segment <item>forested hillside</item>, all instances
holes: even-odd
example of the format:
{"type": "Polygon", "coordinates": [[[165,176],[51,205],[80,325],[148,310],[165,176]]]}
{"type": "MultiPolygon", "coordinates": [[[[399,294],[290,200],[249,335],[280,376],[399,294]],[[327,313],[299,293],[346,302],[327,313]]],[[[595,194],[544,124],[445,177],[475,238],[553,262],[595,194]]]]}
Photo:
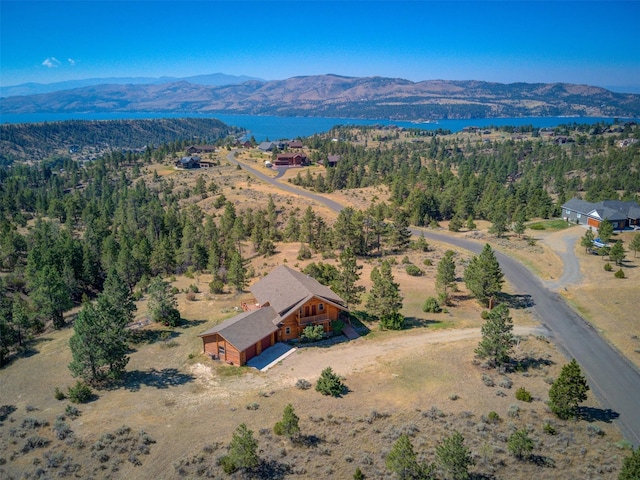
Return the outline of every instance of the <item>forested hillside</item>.
{"type": "Polygon", "coordinates": [[[56,154],[68,154],[69,149],[73,147],[80,149],[86,147],[120,150],[141,149],[181,140],[193,143],[214,143],[219,139],[234,134],[241,134],[237,128],[228,126],[216,119],[181,118],[177,119],[83,121],[72,121],[19,124],[0,124],[0,163],[9,163],[15,160],[41,160],[56,154]]]}
{"type": "MultiPolygon", "coordinates": [[[[29,336],[49,326],[63,327],[65,311],[100,292],[109,274],[115,274],[135,295],[143,295],[154,276],[206,270],[214,274],[211,291],[221,291],[226,285],[242,290],[251,275],[247,268],[246,255],[270,256],[280,241],[301,242],[301,258],[310,250],[332,254],[348,247],[360,257],[407,249],[409,225],[434,225],[440,220],[451,219],[450,228],[473,228],[473,219],[487,219],[504,228],[514,222],[556,215],[563,201],[577,194],[591,201],[616,198],[635,199],[640,191],[640,141],[640,129],[636,124],[587,126],[571,125],[544,132],[529,128],[501,130],[491,140],[478,133],[458,135],[437,135],[397,129],[378,132],[372,127],[338,127],[324,136],[315,136],[304,140],[312,160],[320,161],[330,154],[341,155],[337,166],[297,176],[294,183],[322,192],[386,184],[390,193],[389,201],[375,201],[365,210],[346,207],[332,225],[310,207],[304,211],[272,201],[239,208],[224,196],[236,188],[217,166],[198,174],[190,187],[176,182],[176,177],[157,175],[157,161],[170,166],[173,157],[182,153],[186,139],[140,153],[113,151],[92,162],[82,164],[69,158],[34,164],[17,163],[0,168],[0,364],[29,336]],[[198,203],[208,198],[206,210],[198,203]]],[[[241,172],[227,164],[225,172],[241,172]]]]}

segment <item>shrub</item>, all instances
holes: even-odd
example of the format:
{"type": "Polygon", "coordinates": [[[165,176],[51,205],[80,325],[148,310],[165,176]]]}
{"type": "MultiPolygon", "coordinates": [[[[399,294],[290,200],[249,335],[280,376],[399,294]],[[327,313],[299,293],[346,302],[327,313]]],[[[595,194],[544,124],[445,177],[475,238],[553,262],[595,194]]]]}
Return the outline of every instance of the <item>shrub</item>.
{"type": "Polygon", "coordinates": [[[65,399],[66,397],[64,393],[57,387],[55,388],[54,397],[55,399],[60,401],[65,399]]]}
{"type": "Polygon", "coordinates": [[[223,280],[217,277],[215,277],[209,284],[210,293],[215,294],[219,294],[223,293],[224,285],[224,284],[223,280]]]}
{"type": "Polygon", "coordinates": [[[295,387],[301,390],[306,390],[310,389],[312,385],[308,380],[304,379],[298,379],[295,385],[295,387]]]}
{"type": "Polygon", "coordinates": [[[424,271],[415,265],[411,264],[406,266],[405,270],[408,275],[413,276],[422,276],[424,272],[422,272],[424,271]]]}
{"type": "Polygon", "coordinates": [[[316,326],[309,326],[305,327],[301,336],[301,341],[306,342],[315,342],[323,339],[324,333],[324,328],[321,324],[316,326]]]}
{"type": "MultiPolygon", "coordinates": [[[[497,384],[502,388],[510,389],[511,388],[513,383],[511,379],[510,378],[506,376],[502,376],[497,384]]],[[[517,395],[516,393],[516,397],[517,399],[517,395]]]]}
{"type": "Polygon", "coordinates": [[[195,293],[199,293],[199,289],[197,285],[195,284],[191,284],[188,288],[189,291],[195,293]]]}
{"type": "Polygon", "coordinates": [[[533,450],[533,440],[528,435],[526,429],[516,430],[509,438],[507,446],[510,453],[515,457],[519,459],[528,458],[533,450]]]}
{"type": "Polygon", "coordinates": [[[402,330],[405,325],[405,318],[399,311],[394,313],[390,314],[380,318],[380,326],[382,329],[395,330],[402,330]]]}
{"type": "Polygon", "coordinates": [[[196,301],[196,293],[189,291],[186,295],[186,300],[191,301],[196,301]]]}
{"type": "Polygon", "coordinates": [[[625,277],[624,271],[621,269],[620,269],[614,273],[615,278],[624,279],[625,277]]]}
{"type": "Polygon", "coordinates": [[[76,407],[72,405],[67,405],[65,409],[65,415],[66,415],[71,418],[75,418],[79,416],[81,414],[80,410],[76,407]]]}
{"type": "Polygon", "coordinates": [[[423,260],[423,265],[428,266],[432,266],[433,264],[432,260],[427,258],[428,259],[423,260]]]}
{"type": "Polygon", "coordinates": [[[68,388],[68,396],[70,400],[74,403],[85,403],[89,401],[93,396],[93,392],[89,385],[82,381],[78,381],[74,386],[68,388]]]}
{"type": "Polygon", "coordinates": [[[516,399],[521,400],[519,401],[529,402],[529,404],[533,400],[530,392],[525,389],[524,387],[520,387],[516,392],[515,395],[516,399]]]}
{"type": "Polygon", "coordinates": [[[487,414],[487,419],[488,423],[496,424],[500,422],[501,420],[500,416],[494,411],[490,411],[488,415],[487,414]]]}
{"type": "Polygon", "coordinates": [[[338,335],[341,334],[345,326],[345,324],[343,321],[338,319],[339,320],[336,320],[331,323],[331,327],[333,332],[338,335]]]}
{"type": "Polygon", "coordinates": [[[425,301],[422,307],[422,310],[427,313],[437,313],[441,312],[441,308],[436,298],[432,297],[428,297],[425,301]]]}
{"type": "Polygon", "coordinates": [[[520,407],[519,406],[515,404],[511,404],[507,413],[508,416],[512,418],[516,418],[519,417],[520,409],[520,407]]]}
{"type": "Polygon", "coordinates": [[[336,397],[341,396],[345,389],[345,386],[342,382],[339,376],[334,373],[331,367],[327,367],[322,371],[314,389],[324,395],[330,395],[336,397]]]}
{"type": "Polygon", "coordinates": [[[493,379],[490,375],[484,374],[482,376],[482,381],[484,384],[485,385],[489,387],[494,387],[495,385],[495,383],[493,379]]]}
{"type": "Polygon", "coordinates": [[[312,256],[311,250],[306,245],[302,244],[299,250],[297,257],[298,260],[301,260],[310,259],[312,256]]]}
{"type": "Polygon", "coordinates": [[[549,435],[556,435],[557,432],[555,427],[552,423],[548,422],[545,422],[543,425],[543,431],[549,435]]]}
{"type": "Polygon", "coordinates": [[[53,426],[53,430],[55,434],[57,439],[62,440],[72,435],[73,433],[70,427],[63,421],[57,420],[53,426]]]}
{"type": "Polygon", "coordinates": [[[605,271],[610,272],[611,272],[613,268],[609,263],[605,263],[604,268],[605,271]]]}
{"type": "Polygon", "coordinates": [[[410,261],[409,257],[405,255],[401,261],[401,263],[405,265],[409,265],[413,263],[410,261]]]}

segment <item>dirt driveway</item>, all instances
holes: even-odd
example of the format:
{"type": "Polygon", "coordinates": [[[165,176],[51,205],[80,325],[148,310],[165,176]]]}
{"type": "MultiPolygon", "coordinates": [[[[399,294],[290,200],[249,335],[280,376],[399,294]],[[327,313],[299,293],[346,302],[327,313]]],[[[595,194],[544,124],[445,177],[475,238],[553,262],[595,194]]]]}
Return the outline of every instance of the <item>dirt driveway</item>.
{"type": "Polygon", "coordinates": [[[556,291],[569,285],[576,285],[582,282],[582,278],[579,261],[575,254],[574,248],[578,240],[584,235],[585,229],[584,227],[577,225],[576,226],[556,232],[544,237],[541,241],[545,244],[559,256],[563,263],[563,272],[559,279],[544,282],[550,290],[556,291]]]}

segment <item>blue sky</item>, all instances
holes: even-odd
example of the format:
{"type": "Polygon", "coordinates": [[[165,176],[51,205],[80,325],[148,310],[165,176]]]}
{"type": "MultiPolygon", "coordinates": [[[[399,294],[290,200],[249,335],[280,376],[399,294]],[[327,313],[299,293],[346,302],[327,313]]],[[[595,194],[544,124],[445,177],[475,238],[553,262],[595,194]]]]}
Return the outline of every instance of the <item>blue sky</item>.
{"type": "Polygon", "coordinates": [[[271,80],[295,76],[331,73],[349,76],[373,76],[398,77],[416,81],[434,79],[510,82],[568,82],[640,90],[640,1],[610,2],[588,1],[564,2],[524,1],[474,2],[298,1],[151,1],[130,2],[79,1],[0,1],[0,82],[3,87],[28,82],[44,83],[98,77],[151,76],[187,76],[219,72],[236,75],[249,75],[271,80]]]}

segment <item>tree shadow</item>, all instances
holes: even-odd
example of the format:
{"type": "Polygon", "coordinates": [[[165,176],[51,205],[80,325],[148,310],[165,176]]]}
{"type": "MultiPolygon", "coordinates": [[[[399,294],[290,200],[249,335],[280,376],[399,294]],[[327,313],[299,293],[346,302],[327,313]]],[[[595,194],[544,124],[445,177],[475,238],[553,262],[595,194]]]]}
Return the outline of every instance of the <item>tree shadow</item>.
{"type": "Polygon", "coordinates": [[[536,358],[532,357],[526,357],[515,361],[514,369],[517,371],[524,372],[528,371],[532,369],[538,369],[544,366],[550,366],[556,364],[552,360],[540,357],[536,358]]]}
{"type": "Polygon", "coordinates": [[[285,463],[281,463],[274,459],[261,459],[258,466],[247,472],[249,478],[262,479],[272,479],[276,480],[283,479],[291,472],[291,466],[285,463]]]}
{"type": "Polygon", "coordinates": [[[498,303],[505,303],[509,308],[514,309],[523,309],[533,307],[535,303],[532,296],[527,294],[510,294],[502,292],[497,295],[498,299],[498,303]]]}
{"type": "Polygon", "coordinates": [[[21,358],[28,358],[40,353],[40,352],[36,347],[41,343],[52,341],[52,338],[46,337],[40,337],[33,339],[24,341],[22,346],[15,349],[5,356],[1,365],[0,363],[0,369],[4,368],[21,358]]]}
{"type": "Polygon", "coordinates": [[[555,468],[555,461],[551,457],[540,455],[530,454],[528,461],[540,467],[551,468],[555,468]]]}
{"type": "Polygon", "coordinates": [[[616,412],[610,409],[602,409],[593,407],[581,406],[578,409],[578,417],[590,423],[597,421],[608,423],[612,423],[616,419],[619,417],[619,413],[616,412]]]}
{"type": "Polygon", "coordinates": [[[174,330],[170,330],[162,329],[164,330],[148,329],[142,329],[138,330],[134,330],[130,331],[130,336],[131,340],[134,345],[145,344],[153,344],[160,341],[168,341],[173,340],[183,334],[174,330]]]}
{"type": "Polygon", "coordinates": [[[405,317],[405,329],[410,329],[427,327],[431,325],[438,325],[444,322],[437,320],[423,319],[415,317],[405,317]]]}
{"type": "Polygon", "coordinates": [[[174,368],[167,368],[160,370],[152,369],[145,372],[137,370],[127,372],[124,377],[124,388],[133,392],[140,390],[141,385],[162,389],[183,385],[194,380],[195,376],[183,373],[174,368]]]}
{"type": "Polygon", "coordinates": [[[17,410],[17,407],[13,405],[4,405],[0,406],[0,422],[4,422],[9,416],[17,410]]]}
{"type": "Polygon", "coordinates": [[[180,325],[179,323],[178,327],[183,328],[189,328],[197,326],[203,324],[207,322],[207,320],[193,319],[195,320],[189,320],[182,318],[181,317],[180,325]]]}
{"type": "Polygon", "coordinates": [[[293,443],[299,446],[310,448],[316,448],[323,443],[325,443],[324,439],[315,435],[312,434],[308,435],[299,435],[294,439],[292,439],[293,443]]]}

